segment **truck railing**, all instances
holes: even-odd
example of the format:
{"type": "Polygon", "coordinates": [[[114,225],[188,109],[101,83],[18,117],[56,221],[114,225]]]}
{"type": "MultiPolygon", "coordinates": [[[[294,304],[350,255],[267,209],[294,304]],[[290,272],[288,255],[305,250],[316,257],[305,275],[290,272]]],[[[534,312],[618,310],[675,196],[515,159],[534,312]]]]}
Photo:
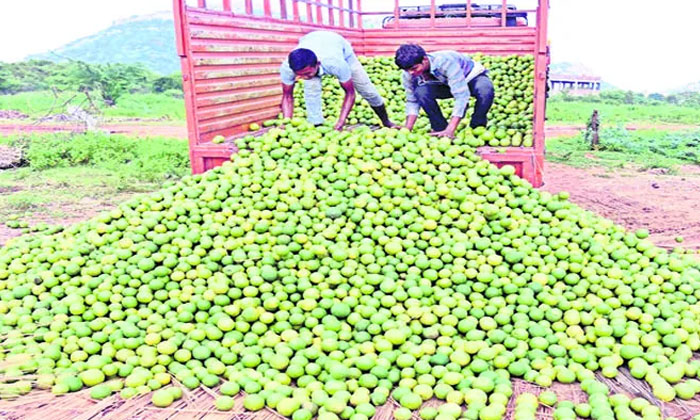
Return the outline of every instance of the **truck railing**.
{"type": "Polygon", "coordinates": [[[538,9],[518,9],[508,5],[506,0],[502,0],[499,7],[487,10],[481,9],[471,0],[466,0],[463,8],[458,8],[461,4],[450,4],[450,10],[442,10],[443,6],[438,6],[435,0],[431,0],[428,11],[414,10],[419,7],[401,7],[399,0],[395,0],[393,11],[375,12],[364,12],[365,15],[384,15],[393,14],[386,21],[394,28],[399,29],[408,25],[413,26],[407,20],[419,17],[428,21],[425,26],[430,28],[443,27],[462,27],[497,26],[501,27],[514,26],[509,24],[514,16],[519,16],[536,13],[538,9]],[[455,17],[455,13],[459,13],[460,17],[455,17]],[[498,18],[496,24],[493,22],[498,18]]]}
{"type": "Polygon", "coordinates": [[[214,9],[233,14],[242,14],[248,16],[254,16],[271,20],[279,20],[297,22],[303,22],[309,24],[320,24],[330,27],[362,29],[362,21],[361,0],[238,0],[187,0],[187,6],[210,10],[214,9]],[[241,9],[241,13],[236,13],[236,6],[241,9]]]}
{"type": "MultiPolygon", "coordinates": [[[[536,0],[537,8],[514,9],[504,0],[489,0],[488,10],[471,0],[464,0],[464,9],[451,5],[453,13],[465,13],[456,17],[447,17],[445,5],[438,6],[435,0],[423,0],[429,9],[423,18],[417,19],[402,18],[406,2],[394,1],[393,10],[381,11],[378,3],[368,0],[173,0],[175,20],[177,52],[181,59],[192,172],[200,173],[226,161],[235,150],[231,141],[216,145],[211,140],[218,135],[229,139],[268,119],[277,117],[280,111],[281,85],[279,81],[279,66],[303,35],[314,30],[325,29],[337,32],[350,41],[357,55],[371,56],[391,56],[400,45],[409,42],[419,43],[429,51],[449,49],[469,54],[480,53],[491,55],[533,55],[534,61],[532,147],[480,148],[480,155],[497,165],[514,164],[517,174],[529,180],[536,186],[541,185],[544,156],[544,124],[547,68],[549,60],[546,34],[549,0],[536,0]],[[508,20],[515,13],[527,13],[528,26],[508,25],[508,20]],[[381,24],[381,15],[399,17],[384,28],[381,24]]],[[[385,3],[388,10],[392,3],[385,3]]]]}

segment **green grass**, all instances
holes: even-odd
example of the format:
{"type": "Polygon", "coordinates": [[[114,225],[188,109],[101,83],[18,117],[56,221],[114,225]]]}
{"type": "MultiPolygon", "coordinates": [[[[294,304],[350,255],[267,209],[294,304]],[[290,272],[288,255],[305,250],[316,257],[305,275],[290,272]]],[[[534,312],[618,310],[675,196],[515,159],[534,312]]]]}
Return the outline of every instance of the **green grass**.
{"type": "Polygon", "coordinates": [[[34,91],[32,92],[25,92],[12,95],[0,95],[0,109],[5,110],[13,110],[21,112],[28,115],[33,118],[38,118],[50,114],[65,113],[68,105],[73,105],[78,106],[82,104],[88,106],[86,94],[73,92],[62,92],[55,96],[49,91],[34,91]]]}
{"type": "MultiPolygon", "coordinates": [[[[127,118],[156,119],[162,119],[181,122],[185,120],[185,110],[183,98],[175,96],[173,92],[168,93],[128,94],[118,98],[114,106],[108,106],[96,97],[92,97],[94,104],[99,107],[99,111],[104,117],[112,119],[127,118]]],[[[33,118],[39,118],[51,114],[66,113],[68,105],[81,106],[86,109],[90,109],[91,105],[84,93],[70,92],[62,92],[55,96],[51,91],[37,91],[33,92],[25,92],[12,95],[0,95],[0,109],[7,110],[15,110],[28,115],[33,118]]]]}
{"type": "MultiPolygon", "coordinates": [[[[599,111],[602,123],[608,125],[622,123],[658,123],[700,125],[700,108],[661,103],[654,105],[626,105],[550,99],[547,105],[547,123],[585,124],[595,108],[599,111]]],[[[184,122],[186,117],[183,97],[178,96],[174,90],[165,93],[127,94],[119,98],[114,106],[104,105],[98,98],[93,97],[94,102],[98,105],[103,116],[109,119],[129,118],[156,119],[184,122]]],[[[63,92],[56,99],[50,91],[39,91],[0,96],[0,109],[21,111],[33,118],[43,117],[48,113],[66,113],[65,101],[72,105],[88,107],[89,103],[83,93],[63,92]]]]}
{"type": "Polygon", "coordinates": [[[82,134],[60,133],[20,135],[0,138],[0,144],[6,144],[22,148],[31,170],[39,170],[85,166],[113,171],[125,179],[156,181],[178,178],[189,172],[188,143],[184,140],[159,137],[135,138],[122,135],[113,135],[91,132],[82,134]]]}
{"type": "Polygon", "coordinates": [[[555,138],[547,140],[547,161],[558,162],[577,167],[590,167],[599,166],[611,168],[633,167],[644,170],[655,168],[663,168],[671,170],[675,170],[678,166],[691,164],[700,165],[700,131],[686,132],[667,132],[655,130],[649,130],[629,131],[622,128],[604,128],[600,134],[600,143],[597,150],[591,150],[589,141],[585,139],[583,134],[573,137],[555,138]]]}
{"type": "Polygon", "coordinates": [[[5,202],[4,207],[12,212],[18,212],[31,210],[37,208],[43,204],[48,202],[49,198],[46,194],[42,194],[34,192],[22,192],[8,196],[5,202]]]}
{"type": "Polygon", "coordinates": [[[570,102],[551,100],[547,103],[547,123],[586,124],[590,118],[593,110],[598,109],[602,124],[635,123],[643,122],[648,123],[668,123],[677,124],[700,125],[700,108],[664,104],[654,105],[622,105],[580,102],[574,101],[570,102]]]}
{"type": "Polygon", "coordinates": [[[14,191],[8,197],[14,200],[17,207],[21,207],[23,202],[27,203],[25,207],[53,200],[56,195],[60,195],[62,191],[72,197],[74,202],[86,197],[100,197],[103,192],[107,194],[143,192],[153,191],[162,185],[163,181],[146,178],[138,178],[130,174],[97,167],[79,166],[81,167],[60,167],[37,171],[27,167],[19,168],[0,172],[0,190],[14,191]],[[47,198],[44,194],[36,194],[44,190],[49,193],[47,198]]]}
{"type": "Polygon", "coordinates": [[[103,108],[103,112],[106,117],[132,117],[143,118],[164,119],[176,121],[185,121],[185,112],[184,99],[180,97],[176,97],[169,95],[148,93],[150,94],[130,94],[119,98],[116,102],[116,106],[103,108]]]}

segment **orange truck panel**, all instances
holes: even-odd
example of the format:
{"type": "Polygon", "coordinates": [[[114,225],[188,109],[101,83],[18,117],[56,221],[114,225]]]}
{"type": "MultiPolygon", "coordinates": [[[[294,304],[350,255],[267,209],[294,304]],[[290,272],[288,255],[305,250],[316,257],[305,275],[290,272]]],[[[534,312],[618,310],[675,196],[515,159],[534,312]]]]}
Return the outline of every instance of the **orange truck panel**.
{"type": "Polygon", "coordinates": [[[367,17],[378,13],[363,12],[360,0],[319,0],[312,2],[291,0],[291,11],[286,0],[228,0],[223,2],[223,10],[208,9],[206,0],[199,0],[196,6],[190,6],[186,0],[173,0],[176,32],[176,48],[181,59],[192,169],[194,173],[200,173],[223,163],[235,149],[228,144],[212,144],[211,139],[218,134],[230,138],[247,131],[249,125],[276,117],[280,111],[281,88],[278,73],[279,65],[301,36],[313,30],[326,29],[338,32],[351,42],[358,56],[392,55],[399,45],[406,42],[417,42],[430,50],[451,49],[468,53],[479,52],[496,55],[529,54],[535,57],[534,94],[533,147],[506,148],[505,152],[483,147],[479,152],[483,157],[499,166],[510,164],[516,168],[516,173],[537,186],[541,186],[544,157],[544,128],[546,75],[549,58],[547,43],[547,20],[549,0],[539,0],[538,9],[523,11],[535,16],[535,26],[506,26],[506,11],[496,12],[493,18],[473,17],[469,8],[463,18],[441,17],[434,0],[430,0],[430,19],[400,19],[400,1],[395,1],[394,11],[386,12],[395,19],[383,28],[366,28],[367,17]]]}

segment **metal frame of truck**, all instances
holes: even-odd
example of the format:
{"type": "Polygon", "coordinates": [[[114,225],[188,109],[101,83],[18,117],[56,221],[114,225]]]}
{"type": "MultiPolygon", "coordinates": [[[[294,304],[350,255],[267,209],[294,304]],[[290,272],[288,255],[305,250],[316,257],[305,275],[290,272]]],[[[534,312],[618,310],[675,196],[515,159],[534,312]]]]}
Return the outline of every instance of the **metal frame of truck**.
{"type": "MultiPolygon", "coordinates": [[[[502,4],[483,4],[471,3],[469,11],[473,19],[486,18],[481,20],[483,25],[500,26],[502,4]]],[[[436,6],[435,17],[439,19],[451,19],[466,18],[467,14],[467,3],[453,3],[451,4],[444,4],[436,6]]],[[[399,19],[430,19],[431,15],[431,5],[420,5],[418,6],[407,6],[399,8],[399,19]]],[[[506,26],[528,26],[527,12],[518,12],[516,7],[512,5],[506,5],[506,26]]],[[[392,15],[384,18],[381,26],[386,27],[392,25],[395,17],[392,15]]]]}
{"type": "Polygon", "coordinates": [[[499,166],[510,164],[516,168],[516,173],[536,186],[541,186],[544,160],[544,131],[546,74],[549,61],[547,42],[547,21],[549,0],[539,0],[536,9],[516,11],[535,15],[536,26],[507,26],[507,15],[513,12],[503,0],[501,9],[495,12],[499,26],[483,26],[483,22],[472,16],[472,0],[467,0],[465,17],[440,19],[435,0],[430,0],[430,18],[417,20],[401,19],[401,1],[395,0],[393,11],[379,12],[363,11],[361,0],[173,0],[177,51],[181,61],[192,172],[200,173],[219,165],[237,151],[232,141],[216,144],[210,142],[218,134],[230,139],[248,130],[249,125],[276,117],[280,111],[281,86],[278,71],[280,63],[294,47],[301,36],[313,30],[326,29],[338,32],[351,42],[357,54],[369,56],[391,56],[401,43],[418,42],[428,50],[450,49],[468,53],[479,52],[496,55],[529,54],[535,58],[534,90],[533,147],[479,148],[479,155],[499,166]],[[393,15],[393,24],[383,28],[365,28],[362,21],[372,16],[393,15]]]}

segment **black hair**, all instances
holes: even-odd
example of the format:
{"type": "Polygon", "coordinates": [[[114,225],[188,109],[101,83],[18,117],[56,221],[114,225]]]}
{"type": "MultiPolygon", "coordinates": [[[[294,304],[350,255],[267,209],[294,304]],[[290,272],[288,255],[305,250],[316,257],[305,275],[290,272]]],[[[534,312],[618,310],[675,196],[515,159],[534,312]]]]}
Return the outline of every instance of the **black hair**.
{"type": "Polygon", "coordinates": [[[288,59],[289,65],[292,71],[296,72],[310,66],[314,66],[318,63],[317,57],[314,52],[308,49],[304,48],[299,48],[294,50],[289,54],[288,59]]]}
{"type": "Polygon", "coordinates": [[[395,62],[398,67],[405,70],[410,68],[417,64],[421,63],[426,55],[425,50],[421,46],[414,44],[403,44],[397,49],[395,56],[395,62]]]}

